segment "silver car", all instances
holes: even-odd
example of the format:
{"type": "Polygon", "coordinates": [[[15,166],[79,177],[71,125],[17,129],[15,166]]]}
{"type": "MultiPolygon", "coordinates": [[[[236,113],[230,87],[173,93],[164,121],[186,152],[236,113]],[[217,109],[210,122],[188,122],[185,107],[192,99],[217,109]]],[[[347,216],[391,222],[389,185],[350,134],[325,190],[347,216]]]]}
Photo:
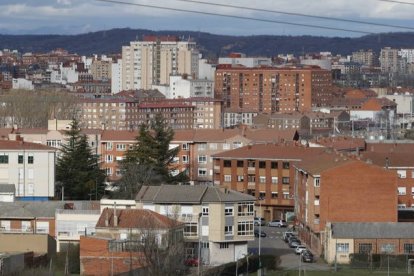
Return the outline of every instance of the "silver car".
{"type": "Polygon", "coordinates": [[[284,220],[272,220],[274,221],[270,221],[268,224],[269,227],[287,227],[287,222],[284,220]]]}

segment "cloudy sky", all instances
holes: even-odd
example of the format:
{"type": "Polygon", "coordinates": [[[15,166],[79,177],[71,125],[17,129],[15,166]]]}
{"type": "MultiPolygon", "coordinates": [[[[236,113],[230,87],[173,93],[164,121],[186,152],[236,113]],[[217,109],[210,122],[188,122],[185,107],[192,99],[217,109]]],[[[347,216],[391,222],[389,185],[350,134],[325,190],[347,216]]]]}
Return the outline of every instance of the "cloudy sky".
{"type": "Polygon", "coordinates": [[[411,5],[374,0],[227,0],[197,0],[197,1],[269,10],[354,20],[410,27],[412,30],[397,28],[385,27],[311,18],[305,17],[211,5],[174,0],[119,0],[119,1],[174,9],[195,11],[233,16],[233,18],[146,7],[104,2],[95,0],[0,0],[0,33],[5,34],[75,34],[115,28],[139,28],[155,30],[188,30],[223,34],[246,35],[272,34],[281,35],[299,35],[348,36],[361,36],[363,33],[306,27],[312,25],[374,33],[381,32],[414,31],[414,21],[412,17],[414,11],[414,0],[400,0],[413,4],[411,5]],[[275,21],[299,24],[304,26],[297,26],[286,24],[241,19],[236,17],[245,17],[267,21],[275,21]]]}

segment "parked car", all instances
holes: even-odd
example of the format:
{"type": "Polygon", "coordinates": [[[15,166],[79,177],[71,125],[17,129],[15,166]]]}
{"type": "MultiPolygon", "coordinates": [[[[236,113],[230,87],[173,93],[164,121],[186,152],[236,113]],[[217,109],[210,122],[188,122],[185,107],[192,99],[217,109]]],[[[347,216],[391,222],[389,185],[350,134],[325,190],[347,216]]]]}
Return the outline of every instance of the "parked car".
{"type": "Polygon", "coordinates": [[[303,250],[301,254],[301,258],[303,262],[311,262],[309,263],[313,262],[314,258],[313,254],[308,250],[303,250]]]}
{"type": "Polygon", "coordinates": [[[291,240],[295,239],[298,240],[298,237],[294,235],[292,235],[287,238],[287,243],[290,244],[291,240]]]}
{"type": "Polygon", "coordinates": [[[272,220],[274,221],[270,221],[268,224],[269,227],[287,227],[287,224],[285,220],[272,220]]]}
{"type": "Polygon", "coordinates": [[[198,258],[192,257],[188,258],[184,261],[184,263],[186,266],[190,266],[197,267],[199,265],[199,261],[198,258]]]}
{"type": "Polygon", "coordinates": [[[265,232],[261,231],[260,231],[257,229],[255,229],[254,232],[255,237],[260,237],[258,236],[262,237],[266,237],[267,235],[265,232]]]}
{"type": "Polygon", "coordinates": [[[296,238],[297,239],[291,239],[289,243],[289,245],[291,248],[295,248],[300,245],[301,245],[301,244],[300,240],[296,238]]]}
{"type": "Polygon", "coordinates": [[[264,218],[259,217],[255,217],[254,220],[254,225],[256,226],[260,226],[258,225],[264,226],[266,223],[264,218]]]}
{"type": "Polygon", "coordinates": [[[283,240],[286,242],[288,242],[288,238],[295,235],[294,234],[293,232],[285,231],[287,232],[283,232],[283,240]]]}
{"type": "Polygon", "coordinates": [[[302,253],[302,251],[308,250],[307,249],[305,245],[298,245],[295,249],[295,253],[298,255],[302,253]]]}

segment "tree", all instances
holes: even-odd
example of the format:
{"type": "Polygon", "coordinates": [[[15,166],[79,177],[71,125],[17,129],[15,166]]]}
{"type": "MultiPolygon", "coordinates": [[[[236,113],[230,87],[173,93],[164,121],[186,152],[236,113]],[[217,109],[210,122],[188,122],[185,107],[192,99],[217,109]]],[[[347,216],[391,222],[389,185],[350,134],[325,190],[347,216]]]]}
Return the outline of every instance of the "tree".
{"type": "Polygon", "coordinates": [[[132,199],[143,185],[159,185],[162,183],[175,184],[188,181],[188,177],[186,172],[175,173],[177,167],[174,163],[174,159],[177,155],[180,149],[180,147],[170,148],[170,143],[174,137],[174,131],[163,118],[161,114],[157,114],[151,122],[147,124],[140,124],[139,134],[136,138],[136,142],[132,148],[127,151],[125,158],[120,165],[122,177],[115,185],[118,189],[118,195],[119,197],[132,199]]]}
{"type": "Polygon", "coordinates": [[[62,184],[65,197],[72,200],[82,200],[94,198],[97,200],[103,195],[105,187],[104,188],[105,172],[99,168],[98,162],[98,158],[92,151],[88,143],[86,135],[82,135],[77,120],[73,120],[71,124],[71,129],[65,132],[66,138],[66,144],[62,146],[61,153],[58,159],[56,169],[56,181],[62,184]]]}

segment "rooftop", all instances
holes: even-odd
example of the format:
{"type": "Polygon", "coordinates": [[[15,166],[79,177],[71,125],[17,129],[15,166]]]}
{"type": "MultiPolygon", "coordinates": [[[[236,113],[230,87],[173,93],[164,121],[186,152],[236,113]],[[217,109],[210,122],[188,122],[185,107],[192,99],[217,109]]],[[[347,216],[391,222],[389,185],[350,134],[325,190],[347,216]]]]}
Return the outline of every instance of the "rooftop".
{"type": "Polygon", "coordinates": [[[162,203],[176,203],[197,204],[215,202],[233,202],[254,201],[255,197],[235,191],[216,187],[196,185],[198,186],[180,185],[162,185],[160,186],[143,186],[137,195],[136,200],[141,202],[162,203]]]}
{"type": "Polygon", "coordinates": [[[333,238],[344,238],[367,239],[394,239],[399,238],[414,239],[414,223],[410,223],[406,222],[402,223],[391,223],[393,222],[385,223],[372,223],[332,223],[333,238]]]}

